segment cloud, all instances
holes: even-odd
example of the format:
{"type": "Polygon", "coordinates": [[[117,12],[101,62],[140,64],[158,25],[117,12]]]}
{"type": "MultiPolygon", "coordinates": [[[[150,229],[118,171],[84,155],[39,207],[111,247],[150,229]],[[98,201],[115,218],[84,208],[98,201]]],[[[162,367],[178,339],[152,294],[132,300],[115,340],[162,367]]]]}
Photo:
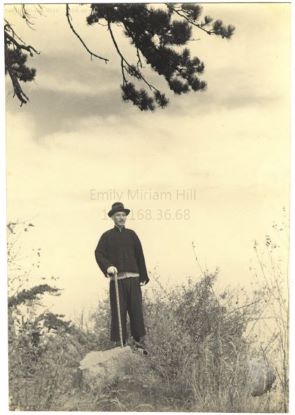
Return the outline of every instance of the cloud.
{"type": "Polygon", "coordinates": [[[30,97],[30,102],[19,109],[17,101],[11,98],[7,100],[7,110],[13,113],[21,112],[34,120],[36,136],[40,139],[43,136],[56,132],[65,132],[73,130],[79,119],[91,116],[97,117],[108,116],[114,114],[123,116],[127,109],[125,104],[121,101],[120,90],[97,91],[97,95],[85,93],[77,93],[70,91],[49,90],[47,89],[38,88],[27,93],[30,97]]]}

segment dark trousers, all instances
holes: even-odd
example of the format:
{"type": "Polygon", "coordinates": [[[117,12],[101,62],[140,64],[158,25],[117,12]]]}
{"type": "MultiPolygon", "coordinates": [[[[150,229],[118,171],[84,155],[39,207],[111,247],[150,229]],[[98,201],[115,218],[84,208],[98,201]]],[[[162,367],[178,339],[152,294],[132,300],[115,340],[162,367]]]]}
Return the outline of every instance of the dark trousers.
{"type": "MultiPolygon", "coordinates": [[[[138,277],[131,277],[123,279],[118,279],[118,286],[121,316],[121,323],[122,327],[123,341],[126,341],[127,337],[127,311],[129,316],[131,333],[133,337],[140,337],[146,334],[143,315],[142,304],[142,295],[140,283],[138,277]]],[[[119,341],[120,339],[119,327],[117,310],[117,306],[115,285],[115,281],[111,279],[109,292],[110,294],[111,318],[111,341],[119,341]]]]}

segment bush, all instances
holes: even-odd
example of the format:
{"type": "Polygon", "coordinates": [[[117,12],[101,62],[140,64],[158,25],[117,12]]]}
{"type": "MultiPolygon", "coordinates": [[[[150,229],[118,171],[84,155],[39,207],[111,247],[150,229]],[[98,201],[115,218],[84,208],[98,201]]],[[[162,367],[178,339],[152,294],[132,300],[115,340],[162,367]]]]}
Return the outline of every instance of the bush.
{"type": "MultiPolygon", "coordinates": [[[[270,403],[265,396],[254,398],[255,386],[259,380],[263,392],[265,391],[262,371],[269,366],[271,385],[274,380],[272,367],[265,354],[260,351],[256,334],[248,332],[249,325],[258,315],[264,303],[260,290],[248,296],[244,289],[229,289],[219,294],[215,292],[214,286],[218,277],[218,270],[214,274],[206,273],[197,283],[188,278],[187,283],[166,291],[159,283],[159,288],[153,288],[153,294],[144,296],[144,310],[147,329],[147,345],[151,353],[148,362],[152,371],[161,378],[160,385],[162,395],[171,399],[179,410],[200,411],[222,411],[226,412],[255,411],[270,411],[270,403]],[[254,362],[260,362],[254,366],[258,373],[256,381],[252,372],[254,362]]],[[[272,407],[282,411],[282,407],[275,402],[272,407]]],[[[137,367],[133,373],[136,378],[138,369],[137,367]]],[[[155,275],[153,280],[159,282],[155,275]]]]}
{"type": "Polygon", "coordinates": [[[79,387],[79,363],[86,353],[96,348],[97,344],[96,336],[92,333],[83,331],[68,321],[63,321],[63,315],[54,314],[49,312],[26,319],[22,318],[16,327],[14,316],[18,313],[10,306],[9,313],[9,378],[10,410],[54,410],[59,399],[68,394],[73,394],[79,387]]]}

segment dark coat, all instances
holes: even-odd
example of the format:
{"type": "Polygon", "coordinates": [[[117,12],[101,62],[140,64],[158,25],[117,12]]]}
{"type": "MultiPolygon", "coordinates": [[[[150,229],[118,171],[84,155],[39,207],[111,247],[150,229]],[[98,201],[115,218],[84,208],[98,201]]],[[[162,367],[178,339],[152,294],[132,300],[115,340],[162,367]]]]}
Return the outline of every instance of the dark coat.
{"type": "Polygon", "coordinates": [[[107,268],[111,266],[115,266],[119,272],[138,272],[140,276],[139,278],[140,282],[148,283],[149,279],[147,272],[142,246],[137,234],[132,230],[124,227],[120,230],[116,225],[113,228],[103,233],[98,242],[95,252],[96,261],[102,272],[107,276],[107,268]]]}

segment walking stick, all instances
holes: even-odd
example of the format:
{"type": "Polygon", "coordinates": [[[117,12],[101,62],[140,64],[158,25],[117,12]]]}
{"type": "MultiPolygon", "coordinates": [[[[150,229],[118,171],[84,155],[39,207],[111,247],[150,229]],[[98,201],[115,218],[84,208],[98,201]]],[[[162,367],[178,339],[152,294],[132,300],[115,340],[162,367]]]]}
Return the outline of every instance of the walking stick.
{"type": "Polygon", "coordinates": [[[118,280],[117,276],[117,272],[115,272],[114,275],[115,284],[116,298],[117,307],[118,319],[119,330],[120,338],[120,342],[122,348],[123,346],[123,337],[121,319],[120,306],[119,295],[118,280]]]}

